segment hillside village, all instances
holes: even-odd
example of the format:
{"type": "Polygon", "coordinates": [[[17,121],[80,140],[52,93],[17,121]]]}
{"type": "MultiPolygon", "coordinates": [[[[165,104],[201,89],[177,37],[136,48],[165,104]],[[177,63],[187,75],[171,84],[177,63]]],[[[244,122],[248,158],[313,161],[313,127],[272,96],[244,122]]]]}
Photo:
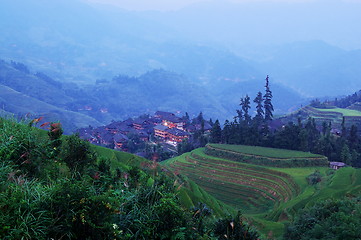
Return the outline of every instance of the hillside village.
{"type": "Polygon", "coordinates": [[[174,151],[179,143],[186,139],[190,139],[194,133],[202,131],[202,133],[206,133],[210,131],[212,127],[210,121],[205,121],[202,116],[202,114],[192,120],[189,119],[188,115],[181,117],[176,116],[174,113],[168,112],[158,111],[152,116],[146,115],[140,116],[134,119],[130,118],[123,121],[114,121],[107,125],[94,128],[91,126],[84,128],[78,129],[77,132],[81,138],[90,142],[90,143],[118,150],[136,153],[139,155],[144,156],[144,144],[147,143],[152,145],[156,145],[160,144],[167,151],[174,151]]]}

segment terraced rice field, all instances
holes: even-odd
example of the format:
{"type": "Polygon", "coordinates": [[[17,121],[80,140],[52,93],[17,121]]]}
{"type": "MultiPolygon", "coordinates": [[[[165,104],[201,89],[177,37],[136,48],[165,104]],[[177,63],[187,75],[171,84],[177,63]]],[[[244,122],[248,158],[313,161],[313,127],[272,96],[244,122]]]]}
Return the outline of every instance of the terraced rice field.
{"type": "Polygon", "coordinates": [[[353,125],[360,126],[361,122],[361,111],[351,109],[335,108],[326,108],[328,109],[316,108],[308,106],[303,109],[309,114],[309,116],[313,118],[320,124],[322,124],[322,122],[331,122],[333,127],[336,128],[341,129],[341,125],[343,118],[344,116],[345,118],[345,123],[346,127],[350,127],[353,125]]]}
{"type": "Polygon", "coordinates": [[[346,109],[340,108],[329,108],[325,109],[319,108],[314,108],[315,110],[320,112],[332,114],[339,113],[343,115],[343,116],[350,117],[354,116],[355,117],[361,117],[361,112],[357,110],[346,109]]]}
{"type": "Polygon", "coordinates": [[[284,167],[295,167],[318,166],[328,166],[328,161],[326,157],[320,155],[304,152],[262,147],[239,145],[213,144],[208,144],[205,148],[205,153],[212,156],[219,157],[240,162],[248,163],[267,166],[284,167]]]}
{"type": "Polygon", "coordinates": [[[167,164],[173,170],[187,176],[207,191],[220,200],[234,207],[243,209],[244,211],[253,213],[262,212],[273,207],[281,202],[286,202],[294,196],[298,194],[299,190],[298,186],[289,175],[278,171],[272,170],[258,166],[227,160],[209,156],[204,153],[204,149],[197,149],[189,153],[187,153],[175,159],[168,161],[167,164]]]}

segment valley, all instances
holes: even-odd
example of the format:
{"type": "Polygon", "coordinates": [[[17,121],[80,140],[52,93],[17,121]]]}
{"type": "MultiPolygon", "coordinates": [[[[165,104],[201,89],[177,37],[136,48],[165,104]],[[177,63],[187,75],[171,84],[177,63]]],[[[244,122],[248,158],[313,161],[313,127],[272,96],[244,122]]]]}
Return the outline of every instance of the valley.
{"type": "Polygon", "coordinates": [[[25,0],[1,0],[0,21],[0,239],[161,240],[300,240],[321,239],[361,240],[361,27],[361,2],[357,0],[325,1],[157,0],[25,0]]]}

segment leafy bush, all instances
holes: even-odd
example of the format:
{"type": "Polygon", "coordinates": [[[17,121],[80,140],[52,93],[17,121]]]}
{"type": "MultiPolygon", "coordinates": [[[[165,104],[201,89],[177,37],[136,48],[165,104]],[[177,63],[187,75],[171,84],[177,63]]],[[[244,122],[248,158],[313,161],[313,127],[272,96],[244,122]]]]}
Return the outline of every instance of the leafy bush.
{"type": "Polygon", "coordinates": [[[76,171],[81,172],[85,169],[84,168],[90,164],[95,163],[96,157],[95,152],[90,149],[90,145],[89,142],[87,142],[79,138],[78,134],[74,134],[70,136],[63,143],[61,156],[63,160],[70,169],[74,172],[76,171]]]}
{"type": "Polygon", "coordinates": [[[317,239],[361,239],[361,225],[359,224],[361,220],[361,206],[359,201],[351,199],[345,199],[343,200],[329,200],[320,202],[310,208],[300,211],[294,221],[287,227],[284,239],[300,240],[317,239]]]}
{"type": "Polygon", "coordinates": [[[238,212],[238,214],[234,217],[228,216],[230,217],[223,219],[219,220],[216,224],[214,234],[215,232],[215,236],[217,236],[219,240],[255,240],[259,239],[259,237],[258,233],[247,224],[244,221],[240,212],[238,212]]]}
{"type": "Polygon", "coordinates": [[[314,185],[320,182],[321,182],[322,178],[322,177],[321,173],[317,170],[315,172],[311,174],[307,177],[307,181],[310,185],[314,185]]]}

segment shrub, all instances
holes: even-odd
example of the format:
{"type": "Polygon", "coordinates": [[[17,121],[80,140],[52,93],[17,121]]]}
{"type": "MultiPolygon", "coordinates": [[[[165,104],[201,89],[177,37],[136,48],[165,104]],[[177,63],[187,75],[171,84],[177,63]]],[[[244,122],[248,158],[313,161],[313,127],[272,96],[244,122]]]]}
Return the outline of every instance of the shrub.
{"type": "Polygon", "coordinates": [[[95,152],[90,149],[90,145],[89,142],[87,142],[79,138],[78,134],[74,134],[70,136],[64,141],[62,148],[62,152],[61,155],[63,160],[67,165],[73,172],[77,171],[79,172],[83,172],[84,168],[91,164],[95,163],[96,157],[95,152]]]}
{"type": "Polygon", "coordinates": [[[316,239],[361,239],[361,228],[360,224],[361,218],[361,210],[360,201],[349,199],[342,200],[328,200],[320,202],[309,208],[299,212],[295,219],[287,228],[283,239],[301,240],[316,239]]]}
{"type": "Polygon", "coordinates": [[[244,222],[242,216],[240,212],[238,212],[238,214],[234,217],[230,216],[224,219],[218,220],[215,226],[215,230],[214,232],[215,236],[217,236],[219,240],[258,240],[259,238],[259,234],[247,224],[244,222]]]}
{"type": "Polygon", "coordinates": [[[322,177],[321,173],[317,170],[315,172],[311,174],[307,177],[307,181],[310,185],[314,185],[320,182],[321,182],[322,178],[322,177]]]}

